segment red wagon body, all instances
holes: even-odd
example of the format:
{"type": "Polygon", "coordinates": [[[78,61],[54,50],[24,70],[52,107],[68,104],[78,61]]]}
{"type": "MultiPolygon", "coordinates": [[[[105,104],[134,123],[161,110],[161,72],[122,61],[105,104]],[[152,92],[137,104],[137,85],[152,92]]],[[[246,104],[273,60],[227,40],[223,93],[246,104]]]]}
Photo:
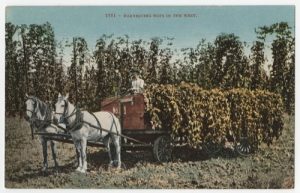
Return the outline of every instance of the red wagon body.
{"type": "Polygon", "coordinates": [[[169,130],[165,129],[158,130],[152,127],[149,120],[146,118],[145,107],[145,103],[143,94],[135,94],[133,95],[124,96],[120,98],[114,97],[104,99],[101,103],[101,110],[111,112],[117,116],[120,120],[122,129],[122,134],[129,136],[133,138],[142,142],[143,143],[138,143],[127,138],[128,139],[123,138],[122,145],[122,149],[126,149],[139,148],[148,148],[152,149],[155,159],[159,161],[169,161],[171,158],[171,148],[170,141],[169,130]]]}
{"type": "Polygon", "coordinates": [[[133,95],[130,95],[122,97],[121,99],[116,97],[107,98],[101,102],[101,110],[104,111],[108,111],[113,113],[120,119],[122,127],[122,130],[146,130],[151,129],[151,125],[145,121],[145,107],[144,98],[143,94],[137,94],[133,95]]]}

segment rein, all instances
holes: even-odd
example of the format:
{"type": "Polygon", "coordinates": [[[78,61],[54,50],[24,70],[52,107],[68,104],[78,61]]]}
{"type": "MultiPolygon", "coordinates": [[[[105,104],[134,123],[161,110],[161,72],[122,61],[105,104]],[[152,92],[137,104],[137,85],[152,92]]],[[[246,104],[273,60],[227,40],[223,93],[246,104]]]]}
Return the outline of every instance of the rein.
{"type": "MultiPolygon", "coordinates": [[[[67,115],[68,107],[68,101],[64,99],[65,105],[63,113],[59,113],[55,112],[55,114],[59,114],[61,115],[59,124],[60,123],[65,123],[66,125],[66,129],[69,131],[73,131],[77,130],[81,128],[83,124],[87,124],[95,128],[95,126],[92,126],[90,123],[83,120],[83,115],[80,110],[79,108],[75,107],[70,115],[67,115]],[[68,121],[68,117],[69,118],[75,115],[76,116],[74,121],[71,125],[68,121]]],[[[98,119],[94,114],[95,113],[90,113],[95,119],[96,120],[98,125],[96,128],[100,130],[100,135],[102,138],[102,131],[103,129],[98,119]]],[[[112,124],[116,124],[115,123],[114,119],[112,124]]],[[[112,125],[110,130],[112,130],[112,125]]]]}
{"type": "MultiPolygon", "coordinates": [[[[63,116],[60,119],[60,123],[65,123],[66,125],[66,130],[69,131],[73,131],[77,130],[81,128],[83,124],[86,124],[96,129],[100,130],[100,135],[102,139],[102,131],[106,131],[107,132],[111,135],[115,135],[120,136],[139,143],[144,144],[146,144],[145,143],[130,137],[123,135],[117,131],[118,132],[112,132],[113,126],[116,126],[116,123],[112,113],[110,113],[112,117],[112,121],[113,119],[111,126],[109,130],[107,129],[102,128],[101,124],[97,117],[96,117],[94,113],[90,113],[95,119],[97,122],[97,126],[92,124],[88,122],[83,120],[83,115],[80,110],[79,108],[75,107],[71,114],[67,116],[68,106],[68,101],[66,100],[64,100],[65,104],[64,112],[63,113],[59,113],[55,112],[55,114],[59,114],[63,116]],[[75,119],[75,121],[70,125],[67,119],[75,115],[76,116],[75,119]]],[[[55,126],[58,126],[59,128],[63,128],[58,125],[55,126]]]]}

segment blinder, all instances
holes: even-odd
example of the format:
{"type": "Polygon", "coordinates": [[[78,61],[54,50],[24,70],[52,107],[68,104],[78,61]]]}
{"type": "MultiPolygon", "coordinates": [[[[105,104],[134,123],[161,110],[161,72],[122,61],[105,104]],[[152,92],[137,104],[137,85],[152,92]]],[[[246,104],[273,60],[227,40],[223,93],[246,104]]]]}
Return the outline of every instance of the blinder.
{"type": "Polygon", "coordinates": [[[64,109],[63,113],[57,113],[55,110],[55,114],[57,114],[61,115],[58,121],[58,124],[62,123],[65,124],[68,130],[73,130],[71,131],[78,129],[82,127],[83,121],[83,116],[80,110],[81,109],[79,109],[75,107],[73,111],[68,115],[69,112],[66,111],[68,111],[68,107],[69,103],[65,98],[64,100],[64,104],[65,102],[64,109]],[[73,117],[71,116],[75,116],[75,121],[70,125],[68,118],[73,117]]]}
{"type": "Polygon", "coordinates": [[[58,123],[66,123],[67,125],[68,121],[67,119],[68,117],[66,115],[68,107],[68,101],[64,99],[64,104],[65,102],[64,109],[63,113],[57,113],[55,110],[55,114],[57,114],[61,115],[59,121],[58,119],[58,123]]]}
{"type": "Polygon", "coordinates": [[[33,102],[33,110],[27,109],[26,107],[26,111],[31,112],[31,117],[30,117],[26,115],[25,118],[28,122],[29,121],[32,119],[36,117],[36,111],[35,113],[37,106],[37,102],[36,98],[32,97],[27,97],[27,100],[31,99],[33,102]]]}

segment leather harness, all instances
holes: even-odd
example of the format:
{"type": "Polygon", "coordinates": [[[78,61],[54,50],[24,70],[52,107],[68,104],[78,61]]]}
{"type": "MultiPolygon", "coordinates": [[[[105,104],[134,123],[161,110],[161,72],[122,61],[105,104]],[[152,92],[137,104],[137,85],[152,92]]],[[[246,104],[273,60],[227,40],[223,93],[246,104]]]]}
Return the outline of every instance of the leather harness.
{"type": "MultiPolygon", "coordinates": [[[[69,102],[66,100],[64,100],[65,104],[64,111],[63,113],[58,113],[54,112],[57,114],[62,114],[62,116],[60,119],[60,123],[65,123],[66,125],[66,129],[69,131],[75,131],[80,129],[83,125],[84,124],[88,124],[90,127],[92,124],[88,122],[83,120],[83,114],[79,108],[75,107],[73,111],[70,115],[66,116],[67,111],[69,102]],[[73,123],[71,124],[69,123],[68,118],[73,117],[71,116],[75,116],[75,119],[73,123]]],[[[89,113],[95,118],[98,127],[93,126],[93,128],[99,129],[100,131],[100,138],[102,138],[102,133],[103,129],[99,120],[95,115],[94,113],[88,112],[89,113]]],[[[116,127],[116,123],[112,113],[111,112],[107,112],[112,115],[112,120],[113,120],[109,131],[112,132],[113,126],[115,125],[116,127]]],[[[117,134],[119,134],[117,129],[117,134]]]]}
{"type": "Polygon", "coordinates": [[[33,134],[33,127],[38,128],[36,129],[40,130],[49,126],[50,124],[51,126],[51,109],[47,106],[49,105],[45,105],[46,107],[45,114],[45,118],[44,120],[38,119],[36,111],[37,111],[38,101],[39,100],[35,97],[28,97],[29,100],[30,98],[33,102],[33,110],[26,109],[27,112],[28,110],[32,114],[28,121],[30,124],[32,135],[32,139],[34,139],[33,134]]]}

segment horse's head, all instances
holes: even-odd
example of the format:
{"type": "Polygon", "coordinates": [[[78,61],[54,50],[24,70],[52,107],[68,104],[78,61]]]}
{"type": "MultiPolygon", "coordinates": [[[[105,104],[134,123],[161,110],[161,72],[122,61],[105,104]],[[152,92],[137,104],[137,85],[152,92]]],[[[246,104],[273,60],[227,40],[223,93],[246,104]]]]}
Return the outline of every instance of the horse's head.
{"type": "Polygon", "coordinates": [[[32,117],[36,115],[37,103],[37,99],[35,97],[29,96],[26,93],[26,102],[25,100],[26,108],[26,113],[25,118],[28,122],[31,118],[32,120],[32,117]]]}
{"type": "Polygon", "coordinates": [[[62,123],[64,122],[64,118],[67,117],[68,105],[68,99],[69,95],[64,96],[59,93],[57,103],[56,101],[55,108],[55,114],[54,118],[59,122],[57,123],[62,123]]]}

